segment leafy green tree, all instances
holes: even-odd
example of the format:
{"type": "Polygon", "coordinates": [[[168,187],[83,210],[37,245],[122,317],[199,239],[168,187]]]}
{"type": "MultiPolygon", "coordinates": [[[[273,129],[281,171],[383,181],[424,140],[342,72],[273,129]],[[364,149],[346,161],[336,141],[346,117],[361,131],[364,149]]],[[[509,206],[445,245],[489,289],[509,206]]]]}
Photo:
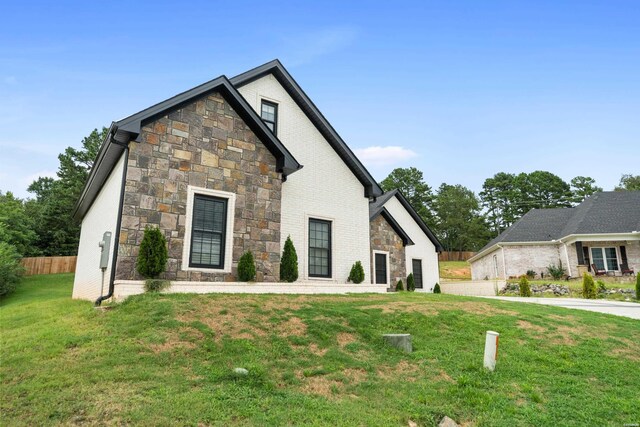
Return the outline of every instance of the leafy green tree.
{"type": "Polygon", "coordinates": [[[490,224],[493,234],[496,235],[503,231],[515,222],[519,217],[512,204],[515,199],[515,174],[501,172],[496,174],[491,178],[486,179],[483,184],[483,189],[479,194],[483,206],[487,212],[487,218],[490,224]]]}
{"type": "Polygon", "coordinates": [[[280,269],[280,280],[284,282],[295,282],[298,278],[298,259],[297,255],[296,250],[289,235],[285,242],[283,253],[281,258],[280,269]]]}
{"type": "Polygon", "coordinates": [[[14,246],[4,241],[0,241],[0,297],[6,296],[15,290],[16,285],[18,284],[24,271],[24,270],[20,264],[20,255],[14,246]]]}
{"type": "Polygon", "coordinates": [[[602,188],[595,185],[595,181],[592,177],[576,176],[571,181],[571,185],[573,196],[573,202],[578,203],[582,202],[586,197],[590,196],[595,193],[603,191],[602,188]]]}
{"type": "Polygon", "coordinates": [[[446,251],[478,250],[487,243],[490,237],[489,227],[484,216],[481,212],[478,199],[472,191],[461,185],[450,185],[443,183],[439,188],[434,203],[437,234],[446,251]]]}
{"type": "Polygon", "coordinates": [[[615,187],[615,191],[626,191],[624,190],[633,191],[640,191],[640,175],[623,174],[620,180],[619,185],[615,187]]]}
{"type": "Polygon", "coordinates": [[[37,249],[33,245],[37,237],[34,228],[34,218],[27,213],[24,201],[16,197],[10,192],[3,194],[0,190],[0,242],[4,242],[13,246],[18,253],[23,256],[35,256],[39,254],[37,249]]]}
{"type": "Polygon", "coordinates": [[[400,190],[412,206],[429,227],[433,227],[436,224],[432,210],[432,205],[434,197],[431,187],[424,182],[423,173],[415,167],[407,168],[395,168],[380,184],[384,191],[390,191],[396,189],[400,190]]]}
{"type": "Polygon", "coordinates": [[[69,147],[58,157],[60,163],[56,179],[40,177],[29,186],[28,191],[35,195],[35,200],[27,202],[26,207],[35,224],[34,230],[38,236],[34,244],[43,255],[73,255],[77,253],[80,227],[72,218],[74,208],[79,198],[99,149],[108,131],[106,127],[99,131],[95,128],[88,137],[83,138],[81,149],[69,147]]]}

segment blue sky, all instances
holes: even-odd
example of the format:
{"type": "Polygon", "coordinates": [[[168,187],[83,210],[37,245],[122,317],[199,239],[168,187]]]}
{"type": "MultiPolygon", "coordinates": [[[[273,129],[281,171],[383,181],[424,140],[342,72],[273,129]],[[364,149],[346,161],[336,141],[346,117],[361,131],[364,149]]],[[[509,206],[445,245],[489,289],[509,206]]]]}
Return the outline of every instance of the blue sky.
{"type": "Polygon", "coordinates": [[[462,184],[478,192],[484,180],[498,172],[548,170],[568,181],[576,175],[592,176],[604,189],[612,189],[623,173],[640,174],[640,1],[519,1],[515,0],[453,1],[404,2],[239,2],[88,2],[11,2],[4,5],[0,30],[0,190],[27,197],[26,186],[39,175],[54,175],[58,165],[57,156],[66,146],[77,146],[90,131],[222,74],[230,77],[278,57],[376,178],[382,180],[394,167],[417,166],[433,188],[443,183],[462,184]]]}

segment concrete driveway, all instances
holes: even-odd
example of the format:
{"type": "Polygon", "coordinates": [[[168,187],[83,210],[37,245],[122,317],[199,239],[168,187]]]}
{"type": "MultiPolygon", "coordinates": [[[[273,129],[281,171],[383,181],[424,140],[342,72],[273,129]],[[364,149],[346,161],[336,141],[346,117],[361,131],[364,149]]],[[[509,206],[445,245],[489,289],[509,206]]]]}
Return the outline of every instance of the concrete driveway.
{"type": "Polygon", "coordinates": [[[594,300],[571,298],[541,298],[533,297],[529,298],[519,297],[489,296],[482,298],[488,298],[509,301],[542,304],[567,308],[584,310],[610,314],[636,319],[640,319],[640,303],[619,301],[603,300],[594,300]]]}

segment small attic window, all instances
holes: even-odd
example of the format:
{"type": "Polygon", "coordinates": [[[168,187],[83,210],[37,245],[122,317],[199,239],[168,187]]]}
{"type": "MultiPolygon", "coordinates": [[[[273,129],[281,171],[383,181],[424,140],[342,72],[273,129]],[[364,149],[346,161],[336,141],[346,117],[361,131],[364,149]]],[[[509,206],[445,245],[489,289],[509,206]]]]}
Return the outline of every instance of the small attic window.
{"type": "Polygon", "coordinates": [[[261,107],[261,117],[264,122],[269,129],[275,134],[277,134],[277,122],[278,104],[264,100],[262,100],[261,107]]]}

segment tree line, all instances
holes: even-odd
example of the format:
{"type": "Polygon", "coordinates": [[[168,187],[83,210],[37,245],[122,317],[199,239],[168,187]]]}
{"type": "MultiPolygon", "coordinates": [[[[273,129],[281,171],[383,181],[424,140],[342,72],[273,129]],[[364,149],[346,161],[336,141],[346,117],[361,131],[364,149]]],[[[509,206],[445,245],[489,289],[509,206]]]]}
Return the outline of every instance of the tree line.
{"type": "MultiPolygon", "coordinates": [[[[423,219],[439,238],[445,249],[450,251],[477,250],[532,208],[568,207],[577,204],[593,193],[602,190],[591,177],[577,176],[568,183],[552,173],[543,171],[515,174],[501,172],[485,180],[482,191],[477,195],[462,185],[441,184],[435,191],[424,181],[422,172],[414,167],[396,169],[380,183],[385,192],[398,187],[423,219]]],[[[104,126],[101,130],[95,129],[83,139],[79,149],[68,147],[58,156],[59,167],[55,178],[39,177],[27,189],[34,196],[23,200],[16,197],[10,192],[3,193],[0,188],[0,243],[10,246],[19,256],[49,256],[77,254],[80,226],[72,217],[74,209],[108,130],[104,126]]],[[[640,190],[640,175],[623,175],[616,190],[640,190]]]]}

